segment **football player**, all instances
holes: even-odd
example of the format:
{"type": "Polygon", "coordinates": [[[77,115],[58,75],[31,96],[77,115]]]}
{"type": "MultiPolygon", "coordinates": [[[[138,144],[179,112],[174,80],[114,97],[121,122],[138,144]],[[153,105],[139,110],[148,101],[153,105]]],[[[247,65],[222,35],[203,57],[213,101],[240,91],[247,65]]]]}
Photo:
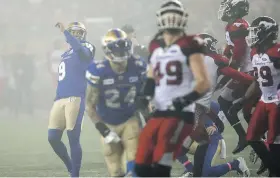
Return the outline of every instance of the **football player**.
{"type": "MultiPolygon", "coordinates": [[[[224,126],[220,124],[216,118],[219,112],[219,106],[216,102],[211,102],[211,112],[208,114],[206,114],[200,119],[197,127],[191,135],[190,137],[200,142],[205,142],[197,145],[194,157],[194,161],[193,176],[196,177],[218,177],[222,176],[231,171],[235,170],[247,177],[249,176],[250,172],[243,157],[240,157],[224,164],[217,165],[213,166],[213,163],[219,155],[221,159],[225,159],[226,155],[225,147],[225,143],[221,134],[220,127],[222,131],[224,126]],[[218,125],[214,124],[218,122],[218,125]]],[[[192,148],[193,146],[189,147],[192,148]]]]}
{"type": "Polygon", "coordinates": [[[148,77],[143,88],[143,95],[147,98],[153,99],[153,103],[155,107],[155,111],[140,134],[139,143],[136,156],[136,162],[135,169],[137,176],[144,177],[170,177],[172,163],[185,137],[189,135],[193,129],[195,104],[193,102],[203,96],[210,86],[203,60],[204,58],[204,51],[203,42],[199,37],[185,35],[185,29],[188,15],[181,2],[177,0],[171,0],[162,4],[157,13],[159,32],[151,42],[149,48],[151,55],[149,62],[149,66],[148,77]]]}
{"type": "MultiPolygon", "coordinates": [[[[203,33],[198,36],[205,41],[204,42],[206,55],[205,58],[205,64],[207,65],[207,69],[212,86],[209,92],[206,93],[202,98],[197,101],[196,102],[197,106],[201,106],[200,107],[196,107],[196,114],[198,110],[198,112],[200,114],[196,115],[197,119],[202,119],[200,118],[204,117],[205,112],[201,112],[204,110],[199,110],[202,107],[208,110],[209,110],[212,96],[216,86],[216,82],[218,77],[218,75],[222,74],[229,77],[241,82],[242,83],[246,84],[250,84],[253,80],[254,78],[247,74],[238,71],[230,67],[229,66],[229,61],[226,57],[221,55],[217,53],[216,47],[216,43],[218,42],[215,38],[208,34],[203,33]]],[[[179,161],[183,163],[185,160],[181,157],[180,156],[179,161]]],[[[184,147],[182,150],[188,151],[184,147]]],[[[189,166],[188,164],[185,166],[189,166]]]]}
{"type": "MultiPolygon", "coordinates": [[[[249,11],[249,4],[248,0],[223,0],[220,6],[218,13],[218,18],[223,21],[227,23],[226,28],[225,26],[226,33],[225,37],[227,42],[224,52],[224,55],[231,59],[231,66],[236,68],[243,72],[248,72],[252,71],[251,62],[249,56],[250,52],[250,48],[247,46],[245,38],[248,33],[247,29],[249,25],[247,21],[242,18],[247,15],[249,11]]],[[[245,92],[249,85],[241,85],[237,80],[232,80],[228,82],[218,99],[218,101],[229,122],[239,136],[239,141],[237,146],[232,153],[234,154],[238,153],[244,149],[247,145],[245,137],[246,134],[244,128],[243,128],[237,115],[238,110],[233,115],[228,115],[228,111],[231,106],[233,101],[238,98],[245,92]]],[[[249,118],[245,116],[245,120],[248,122],[249,118]]],[[[246,112],[244,116],[248,115],[246,112]]]]}
{"type": "Polygon", "coordinates": [[[86,84],[87,84],[85,76],[87,68],[92,61],[94,56],[95,50],[94,46],[86,41],[86,27],[80,22],[72,22],[66,29],[62,23],[57,23],[56,26],[64,35],[70,47],[62,56],[61,62],[58,67],[58,72],[59,74],[55,100],[50,112],[48,130],[48,139],[50,144],[55,152],[60,158],[63,161],[72,177],[78,177],[81,165],[82,153],[80,142],[80,135],[83,116],[85,108],[85,98],[86,84]],[[69,140],[71,157],[68,155],[67,150],[64,144],[61,140],[62,135],[66,128],[68,137],[69,140]]]}
{"type": "MultiPolygon", "coordinates": [[[[249,28],[249,34],[246,38],[247,44],[252,48],[251,55],[252,63],[254,70],[254,75],[256,78],[262,94],[249,123],[246,137],[253,149],[258,155],[270,172],[270,176],[280,177],[280,168],[279,163],[280,159],[279,130],[280,119],[279,100],[280,66],[280,45],[276,42],[278,35],[279,28],[278,25],[274,19],[266,16],[255,18],[249,28]],[[269,151],[266,147],[264,143],[260,140],[267,130],[267,142],[269,145],[269,151]]],[[[253,83],[244,97],[239,100],[235,105],[239,105],[250,96],[251,91],[254,91],[254,88],[257,84],[253,83]]]]}
{"type": "Polygon", "coordinates": [[[137,116],[136,109],[137,109],[135,100],[140,90],[142,83],[146,76],[147,67],[144,61],[140,58],[134,57],[131,53],[131,49],[132,45],[125,32],[119,29],[110,29],[104,37],[102,43],[105,54],[105,60],[94,63],[88,69],[86,77],[88,81],[86,104],[86,111],[100,133],[102,137],[102,142],[105,159],[110,176],[119,177],[130,174],[134,175],[134,161],[138,142],[138,138],[140,129],[139,120],[137,116]],[[127,172],[122,168],[122,156],[125,156],[127,172]]]}

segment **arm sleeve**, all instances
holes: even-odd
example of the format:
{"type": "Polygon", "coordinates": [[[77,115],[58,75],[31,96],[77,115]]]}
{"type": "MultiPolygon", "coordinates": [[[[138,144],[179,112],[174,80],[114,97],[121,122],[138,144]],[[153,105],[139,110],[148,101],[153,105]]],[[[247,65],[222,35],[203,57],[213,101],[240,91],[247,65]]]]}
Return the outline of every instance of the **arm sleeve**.
{"type": "Polygon", "coordinates": [[[99,73],[100,73],[98,69],[97,68],[95,63],[94,63],[89,66],[87,71],[86,72],[86,78],[89,84],[95,87],[99,88],[100,86],[101,81],[101,77],[99,73]]]}
{"type": "Polygon", "coordinates": [[[74,37],[66,30],[65,29],[64,34],[66,38],[68,44],[69,43],[73,49],[74,51],[78,52],[81,58],[84,59],[90,59],[94,56],[95,50],[95,48],[90,44],[86,42],[85,43],[81,43],[79,40],[74,37]]]}
{"type": "Polygon", "coordinates": [[[233,55],[232,56],[232,60],[237,62],[238,64],[243,60],[246,55],[247,49],[248,47],[246,43],[245,39],[237,39],[233,40],[234,45],[235,44],[232,50],[233,55]]]}
{"type": "Polygon", "coordinates": [[[254,79],[253,77],[247,74],[240,72],[239,72],[236,70],[230,67],[223,67],[225,68],[220,68],[219,71],[221,73],[232,78],[233,79],[237,80],[245,84],[250,84],[254,79]]]}

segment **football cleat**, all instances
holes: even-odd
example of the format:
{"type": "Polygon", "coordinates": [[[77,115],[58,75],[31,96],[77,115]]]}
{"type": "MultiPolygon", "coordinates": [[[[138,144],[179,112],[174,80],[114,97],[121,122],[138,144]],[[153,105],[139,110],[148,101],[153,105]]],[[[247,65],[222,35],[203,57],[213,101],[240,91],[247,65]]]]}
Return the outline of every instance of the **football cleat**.
{"type": "Polygon", "coordinates": [[[239,169],[238,172],[242,175],[244,176],[242,177],[249,177],[250,176],[250,172],[249,168],[248,168],[246,163],[244,159],[245,158],[240,157],[236,159],[239,161],[239,167],[238,165],[239,169]]]}

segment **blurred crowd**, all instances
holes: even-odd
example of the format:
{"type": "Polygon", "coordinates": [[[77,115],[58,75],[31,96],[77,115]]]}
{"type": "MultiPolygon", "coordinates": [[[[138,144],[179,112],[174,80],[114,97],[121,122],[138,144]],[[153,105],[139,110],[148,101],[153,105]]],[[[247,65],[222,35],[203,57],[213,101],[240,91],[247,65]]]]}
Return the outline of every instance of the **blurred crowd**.
{"type": "MultiPolygon", "coordinates": [[[[0,23],[1,32],[0,37],[0,110],[7,107],[16,115],[23,112],[32,115],[35,110],[48,110],[52,102],[55,90],[55,84],[50,69],[49,57],[53,50],[63,50],[66,46],[63,35],[54,27],[55,23],[59,21],[66,24],[72,21],[81,21],[86,25],[88,32],[88,40],[97,47],[96,58],[100,59],[102,55],[100,40],[102,36],[109,28],[116,27],[120,27],[126,24],[131,24],[136,31],[136,35],[137,39],[140,44],[146,45],[156,32],[156,20],[155,13],[163,0],[104,0],[100,1],[94,0],[1,0],[0,13],[1,16],[0,23]]],[[[181,0],[189,12],[189,19],[187,32],[192,33],[207,32],[215,36],[219,41],[220,47],[224,42],[224,28],[225,24],[217,19],[217,13],[221,0],[181,0]]],[[[280,0],[249,0],[250,4],[250,11],[249,16],[245,18],[250,22],[258,16],[263,15],[273,16],[280,23],[280,14],[277,9],[280,5],[280,0]]]]}

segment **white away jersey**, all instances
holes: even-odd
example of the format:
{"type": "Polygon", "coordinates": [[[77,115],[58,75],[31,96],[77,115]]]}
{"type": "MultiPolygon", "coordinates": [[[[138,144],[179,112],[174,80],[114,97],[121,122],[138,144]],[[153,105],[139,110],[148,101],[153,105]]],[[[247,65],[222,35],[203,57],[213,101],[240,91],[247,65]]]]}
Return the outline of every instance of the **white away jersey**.
{"type": "MultiPolygon", "coordinates": [[[[202,52],[203,47],[198,44],[196,41],[195,43],[196,37],[190,36],[185,36],[180,39],[174,44],[167,48],[163,48],[159,43],[159,41],[152,41],[150,45],[150,51],[152,51],[152,54],[150,58],[150,63],[153,69],[156,83],[155,95],[153,101],[156,110],[163,111],[170,109],[173,99],[183,96],[193,91],[194,85],[195,83],[193,75],[189,67],[188,60],[188,56],[194,53],[198,52],[202,52]]],[[[194,112],[195,108],[195,104],[194,103],[186,107],[182,110],[185,111],[194,112]]]]}
{"type": "Polygon", "coordinates": [[[255,50],[252,53],[252,62],[254,70],[254,76],[256,77],[260,87],[262,93],[261,100],[262,101],[266,103],[279,102],[279,99],[277,95],[277,91],[279,87],[280,81],[280,72],[279,65],[276,69],[275,64],[274,65],[275,60],[280,60],[280,45],[276,45],[270,49],[265,53],[261,54],[256,53],[255,50]]]}

